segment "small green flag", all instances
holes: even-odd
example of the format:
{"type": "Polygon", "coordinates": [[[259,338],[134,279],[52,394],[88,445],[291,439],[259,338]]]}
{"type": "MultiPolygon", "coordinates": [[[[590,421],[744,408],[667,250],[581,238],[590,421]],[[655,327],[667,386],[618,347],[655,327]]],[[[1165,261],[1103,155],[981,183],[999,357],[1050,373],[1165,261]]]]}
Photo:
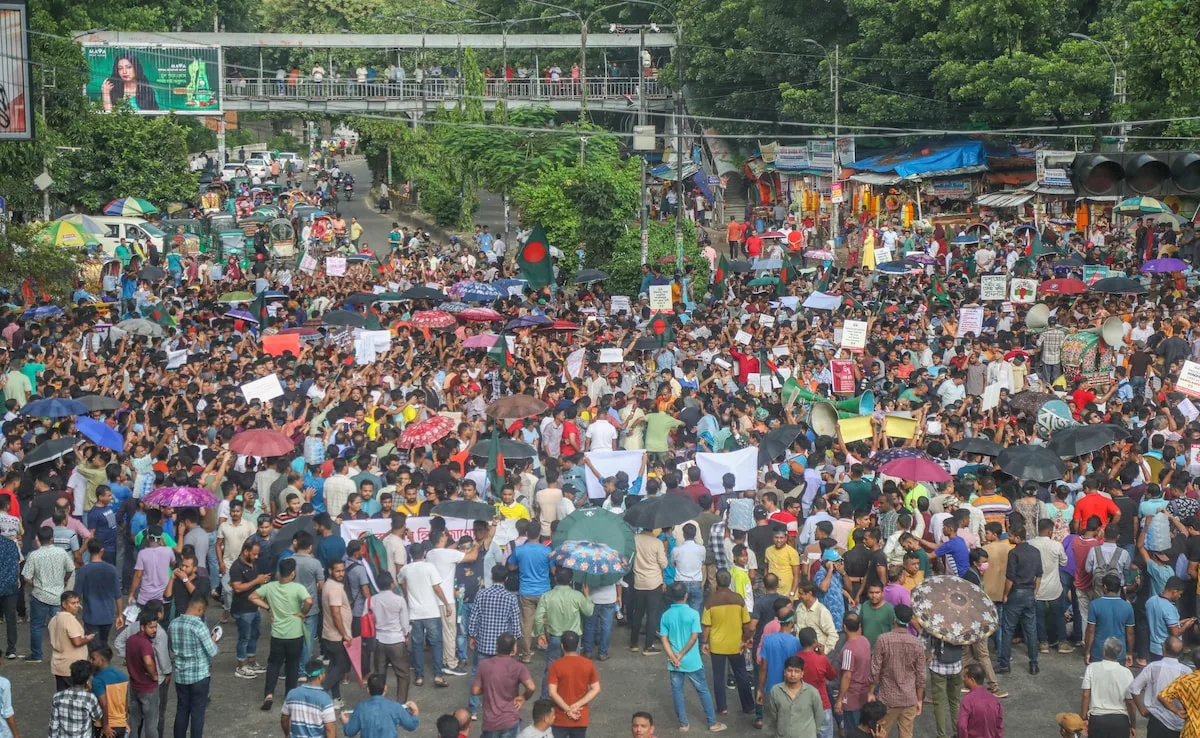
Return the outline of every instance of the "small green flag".
{"type": "Polygon", "coordinates": [[[506,334],[502,331],[497,337],[491,348],[487,351],[487,357],[495,362],[501,367],[512,367],[514,363],[510,352],[506,334]]]}

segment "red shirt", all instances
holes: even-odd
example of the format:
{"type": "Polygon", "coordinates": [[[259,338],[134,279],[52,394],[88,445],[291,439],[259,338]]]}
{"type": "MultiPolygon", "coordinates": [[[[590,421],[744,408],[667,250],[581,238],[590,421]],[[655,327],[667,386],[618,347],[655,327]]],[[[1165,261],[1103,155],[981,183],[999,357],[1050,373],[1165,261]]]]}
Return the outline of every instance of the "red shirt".
{"type": "MultiPolygon", "coordinates": [[[[556,660],[551,664],[547,677],[547,684],[555,686],[558,694],[567,704],[571,704],[582,698],[588,691],[591,685],[599,682],[598,671],[591,660],[572,652],[556,660]]],[[[565,728],[578,727],[582,728],[589,726],[589,705],[584,705],[579,720],[573,720],[563,711],[556,707],[553,726],[565,728]]]]}
{"type": "Polygon", "coordinates": [[[763,243],[762,238],[756,235],[747,238],[745,242],[745,247],[747,252],[750,257],[757,257],[761,254],[763,243]]]}
{"type": "Polygon", "coordinates": [[[580,439],[578,428],[573,421],[568,420],[563,423],[562,440],[560,446],[560,455],[565,456],[572,455],[578,452],[580,439]]]}
{"type": "Polygon", "coordinates": [[[804,661],[804,681],[816,688],[821,698],[823,709],[832,709],[828,694],[826,685],[828,681],[838,678],[838,674],[826,656],[809,649],[800,650],[796,655],[804,661]]]}
{"type": "Polygon", "coordinates": [[[1088,518],[1092,516],[1100,517],[1102,529],[1108,525],[1110,519],[1120,511],[1112,499],[1098,492],[1092,492],[1085,495],[1076,502],[1073,519],[1080,523],[1080,530],[1085,525],[1088,518]]]}
{"type": "Polygon", "coordinates": [[[1071,395],[1072,402],[1075,404],[1077,416],[1082,413],[1086,405],[1095,401],[1096,397],[1095,393],[1088,389],[1084,388],[1078,388],[1071,395]]]}
{"type": "Polygon", "coordinates": [[[759,372],[759,359],[753,356],[741,353],[735,350],[731,349],[730,354],[738,366],[738,382],[743,385],[747,380],[748,374],[759,372]]]}

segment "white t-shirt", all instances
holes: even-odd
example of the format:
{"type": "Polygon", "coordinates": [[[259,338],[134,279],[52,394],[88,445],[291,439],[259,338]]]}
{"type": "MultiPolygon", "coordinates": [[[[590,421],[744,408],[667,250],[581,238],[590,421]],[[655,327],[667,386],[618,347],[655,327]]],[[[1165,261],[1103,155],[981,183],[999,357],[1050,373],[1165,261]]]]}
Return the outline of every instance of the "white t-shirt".
{"type": "Polygon", "coordinates": [[[454,583],[456,566],[465,559],[465,554],[455,548],[439,548],[426,552],[425,562],[432,564],[437,570],[442,591],[449,602],[454,600],[454,583]]]}
{"type": "Polygon", "coordinates": [[[707,552],[704,546],[695,541],[688,541],[675,547],[671,554],[671,562],[676,570],[676,582],[703,582],[703,567],[707,552]]]}
{"type": "Polygon", "coordinates": [[[405,588],[410,620],[419,620],[440,618],[441,604],[434,589],[440,582],[440,576],[436,567],[431,563],[424,561],[416,561],[405,566],[400,572],[400,582],[405,588]]]}
{"type": "Polygon", "coordinates": [[[518,735],[517,738],[553,738],[552,728],[549,727],[544,730],[539,730],[535,724],[530,724],[523,729],[518,735]]]}
{"type": "Polygon", "coordinates": [[[591,424],[586,431],[585,435],[589,442],[589,451],[609,451],[613,450],[613,443],[618,439],[618,430],[611,423],[606,420],[601,420],[591,424]]]}

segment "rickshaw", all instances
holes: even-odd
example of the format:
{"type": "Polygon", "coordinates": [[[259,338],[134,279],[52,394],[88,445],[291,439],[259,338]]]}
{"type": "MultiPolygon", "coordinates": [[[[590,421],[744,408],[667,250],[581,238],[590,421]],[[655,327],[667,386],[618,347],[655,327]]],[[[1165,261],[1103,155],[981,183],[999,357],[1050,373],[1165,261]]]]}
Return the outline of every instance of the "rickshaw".
{"type": "Polygon", "coordinates": [[[224,260],[230,257],[240,258],[246,253],[246,238],[244,233],[240,231],[234,231],[230,232],[223,232],[218,235],[221,248],[220,260],[224,260]]]}
{"type": "Polygon", "coordinates": [[[278,197],[282,193],[284,189],[283,185],[272,182],[263,185],[264,189],[271,193],[272,197],[278,197]]]}
{"type": "Polygon", "coordinates": [[[260,224],[269,223],[273,220],[272,216],[260,214],[252,214],[247,217],[238,220],[238,226],[242,231],[244,236],[248,239],[252,238],[258,229],[260,224]]]}
{"type": "Polygon", "coordinates": [[[251,215],[254,208],[254,204],[250,197],[239,197],[233,201],[234,205],[232,211],[239,221],[251,215]]]}
{"type": "Polygon", "coordinates": [[[277,260],[290,261],[294,259],[296,251],[296,231],[290,222],[282,217],[271,221],[268,230],[270,237],[270,247],[274,256],[277,260]]]}
{"type": "Polygon", "coordinates": [[[298,232],[302,230],[304,225],[318,215],[326,213],[318,207],[308,204],[295,204],[290,213],[294,229],[298,232]]]}
{"type": "Polygon", "coordinates": [[[181,256],[194,255],[208,250],[208,243],[205,237],[205,226],[203,221],[196,219],[162,219],[159,224],[159,228],[165,232],[164,245],[168,251],[174,250],[176,237],[181,229],[184,237],[184,243],[178,252],[181,256]]]}
{"type": "Polygon", "coordinates": [[[256,216],[260,215],[272,217],[270,218],[274,219],[282,217],[282,211],[280,207],[276,205],[263,205],[256,208],[251,215],[256,216]]]}

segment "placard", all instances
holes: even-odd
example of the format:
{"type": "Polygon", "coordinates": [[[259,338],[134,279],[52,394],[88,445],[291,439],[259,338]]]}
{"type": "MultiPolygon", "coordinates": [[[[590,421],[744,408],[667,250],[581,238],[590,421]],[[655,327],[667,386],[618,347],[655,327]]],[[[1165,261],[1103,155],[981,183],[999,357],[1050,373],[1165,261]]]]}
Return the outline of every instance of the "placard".
{"type": "Polygon", "coordinates": [[[984,309],[981,307],[974,306],[960,308],[957,333],[956,338],[963,338],[969,333],[975,337],[979,337],[982,331],[984,315],[984,309]]]}
{"type": "Polygon", "coordinates": [[[856,387],[854,372],[854,362],[850,360],[834,359],[830,363],[832,378],[832,391],[836,394],[846,394],[853,395],[856,387]]]}
{"type": "Polygon", "coordinates": [[[318,263],[316,258],[313,255],[306,251],[303,256],[300,263],[300,269],[309,274],[315,273],[318,267],[318,263]]]}
{"type": "Polygon", "coordinates": [[[841,338],[841,346],[852,351],[862,351],[865,347],[868,324],[866,321],[851,320],[845,320],[843,326],[841,338]]]}
{"type": "Polygon", "coordinates": [[[1189,360],[1185,360],[1176,383],[1176,388],[1182,393],[1191,397],[1196,397],[1200,398],[1200,364],[1189,360]]]}
{"type": "Polygon", "coordinates": [[[611,364],[620,363],[624,361],[624,356],[621,349],[613,348],[600,349],[599,356],[599,362],[611,364]]]}
{"type": "Polygon", "coordinates": [[[277,374],[273,373],[265,377],[249,382],[239,387],[248,403],[256,399],[265,404],[285,393],[277,374]]]}
{"type": "Polygon", "coordinates": [[[753,336],[751,333],[739,329],[734,336],[734,341],[739,344],[748,345],[751,343],[753,336]]]}
{"type": "Polygon", "coordinates": [[[893,259],[892,247],[878,247],[873,250],[876,265],[892,261],[893,259]]]}
{"type": "Polygon", "coordinates": [[[1178,403],[1177,407],[1184,416],[1188,422],[1192,422],[1198,417],[1200,417],[1200,411],[1190,399],[1186,397],[1178,403]]]}
{"type": "Polygon", "coordinates": [[[616,313],[621,312],[632,313],[631,308],[630,297],[622,295],[612,296],[610,303],[610,312],[615,314],[616,313]]]}
{"type": "Polygon", "coordinates": [[[326,257],[325,268],[327,276],[336,277],[344,276],[347,265],[347,260],[343,257],[334,257],[326,257]]]}
{"type": "Polygon", "coordinates": [[[1096,282],[1109,276],[1109,268],[1105,266],[1088,265],[1083,267],[1083,280],[1086,285],[1090,286],[1096,282]]]}
{"type": "Polygon", "coordinates": [[[984,301],[1002,301],[1007,299],[1007,277],[1004,275],[983,275],[980,281],[980,299],[984,301]]]}
{"type": "Polygon", "coordinates": [[[854,441],[867,439],[872,437],[874,433],[872,425],[874,418],[870,415],[839,419],[838,424],[842,442],[849,443],[854,441]]]}
{"type": "Polygon", "coordinates": [[[670,285],[651,285],[649,288],[649,306],[652,311],[657,312],[669,312],[672,310],[671,289],[670,285]]]}
{"type": "Polygon", "coordinates": [[[909,439],[915,437],[918,424],[914,418],[893,414],[887,414],[885,421],[885,433],[890,437],[909,439]]]}
{"type": "Polygon", "coordinates": [[[1003,386],[999,383],[995,383],[985,387],[981,403],[981,411],[986,412],[998,406],[1003,386]]]}
{"type": "Polygon", "coordinates": [[[790,350],[788,346],[784,345],[780,345],[773,348],[771,353],[776,356],[790,356],[790,350]]]}
{"type": "Polygon", "coordinates": [[[1012,279],[1010,285],[1010,300],[1015,303],[1020,303],[1027,304],[1036,302],[1036,294],[1038,285],[1038,281],[1033,279],[1012,279]]]}
{"type": "Polygon", "coordinates": [[[758,316],[758,324],[763,327],[770,327],[774,326],[775,322],[774,316],[766,313],[760,313],[758,316]]]}

